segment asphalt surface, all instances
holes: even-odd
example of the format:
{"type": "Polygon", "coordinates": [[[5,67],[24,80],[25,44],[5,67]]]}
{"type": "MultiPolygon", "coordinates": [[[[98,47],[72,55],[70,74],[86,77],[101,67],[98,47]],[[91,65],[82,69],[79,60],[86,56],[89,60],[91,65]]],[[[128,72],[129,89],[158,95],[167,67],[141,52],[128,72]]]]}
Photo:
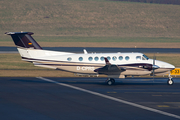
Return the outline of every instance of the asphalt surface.
{"type": "Polygon", "coordinates": [[[173,120],[180,119],[180,82],[179,78],[174,78],[174,85],[170,86],[166,84],[167,78],[155,78],[154,82],[149,78],[132,78],[120,79],[116,80],[116,84],[111,86],[105,85],[105,78],[38,78],[26,78],[0,77],[0,118],[3,120],[68,120],[110,120],[108,119],[117,120],[173,120]]]}
{"type": "MultiPolygon", "coordinates": [[[[92,47],[85,47],[87,48],[81,47],[43,47],[44,50],[48,50],[59,51],[69,52],[82,53],[83,51],[83,49],[85,49],[90,53],[94,52],[99,53],[104,53],[121,52],[133,52],[150,53],[180,53],[180,48],[108,48],[104,47],[102,48],[94,47],[96,48],[92,47]]],[[[17,48],[15,47],[0,47],[0,53],[11,53],[9,52],[13,53],[17,52],[17,48]]]]}

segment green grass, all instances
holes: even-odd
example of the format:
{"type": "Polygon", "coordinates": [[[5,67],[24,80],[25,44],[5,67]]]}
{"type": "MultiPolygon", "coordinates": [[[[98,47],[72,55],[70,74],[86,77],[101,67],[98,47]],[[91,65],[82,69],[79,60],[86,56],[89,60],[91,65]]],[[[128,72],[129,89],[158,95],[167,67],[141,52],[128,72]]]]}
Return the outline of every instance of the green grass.
{"type": "Polygon", "coordinates": [[[160,43],[164,42],[168,43],[172,42],[170,43],[175,43],[180,42],[180,38],[172,38],[158,37],[157,38],[149,37],[151,38],[147,37],[138,37],[134,38],[130,37],[123,37],[125,38],[121,37],[89,37],[73,36],[51,36],[41,37],[37,36],[34,38],[41,42],[160,42],[160,43]]]}
{"type": "MultiPolygon", "coordinates": [[[[84,36],[39,36],[33,35],[34,39],[38,42],[60,42],[58,43],[63,42],[141,42],[156,43],[154,42],[161,43],[180,43],[180,38],[163,37],[134,37],[136,38],[130,37],[117,37],[119,36],[112,37],[114,36],[110,37],[94,37],[90,36],[92,37],[84,36]]],[[[2,38],[1,36],[0,42],[13,42],[10,36],[3,36],[2,38]]]]}
{"type": "MultiPolygon", "coordinates": [[[[47,45],[52,42],[59,42],[60,45],[62,41],[63,42],[96,42],[100,43],[119,42],[125,42],[129,43],[132,42],[139,43],[137,42],[146,43],[174,43],[174,45],[180,42],[180,6],[176,5],[169,5],[149,4],[141,3],[125,2],[102,0],[33,0],[4,0],[0,2],[0,46],[10,46],[14,45],[10,36],[4,35],[5,32],[12,31],[26,31],[36,33],[32,36],[39,42],[47,44],[47,45]]],[[[9,75],[18,73],[19,75],[24,74],[27,76],[32,72],[31,76],[37,76],[47,75],[51,70],[37,67],[34,67],[31,63],[23,62],[20,57],[16,54],[6,54],[8,55],[0,54],[0,69],[1,71],[0,75],[10,76],[9,75]]],[[[159,60],[166,61],[176,66],[180,67],[178,61],[180,56],[179,55],[172,57],[161,56],[159,60]]],[[[52,69],[51,75],[56,76],[60,75],[57,71],[57,75],[52,69]]]]}
{"type": "MultiPolygon", "coordinates": [[[[180,6],[174,5],[167,5],[151,4],[139,3],[123,2],[100,0],[50,0],[30,0],[32,1],[24,0],[6,0],[4,1],[0,1],[0,33],[2,33],[0,36],[0,42],[4,38],[3,33],[7,31],[30,31],[35,33],[35,36],[56,36],[53,38],[54,40],[60,37],[56,37],[57,36],[75,36],[72,41],[78,39],[79,36],[83,36],[86,40],[91,41],[89,38],[97,37],[97,41],[101,41],[101,37],[107,41],[111,41],[108,39],[112,37],[113,41],[131,40],[135,37],[135,41],[142,40],[147,37],[152,41],[156,41],[156,37],[159,42],[169,41],[172,37],[173,42],[179,41],[180,37],[179,30],[180,32],[180,6]],[[98,38],[100,36],[100,40],[98,38]]],[[[71,41],[69,38],[65,39],[71,41]]]]}
{"type": "Polygon", "coordinates": [[[22,61],[20,55],[18,54],[0,54],[0,70],[25,70],[32,69],[30,70],[35,69],[42,69],[44,68],[36,67],[31,63],[22,61]]]}

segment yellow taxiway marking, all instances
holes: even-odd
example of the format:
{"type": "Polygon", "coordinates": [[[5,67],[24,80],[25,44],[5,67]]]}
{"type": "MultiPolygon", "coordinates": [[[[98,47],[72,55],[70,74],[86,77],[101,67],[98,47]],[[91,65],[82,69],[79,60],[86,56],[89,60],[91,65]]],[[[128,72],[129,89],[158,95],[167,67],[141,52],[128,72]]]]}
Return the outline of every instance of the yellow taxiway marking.
{"type": "Polygon", "coordinates": [[[156,105],[159,107],[170,107],[167,105],[156,105]]]}

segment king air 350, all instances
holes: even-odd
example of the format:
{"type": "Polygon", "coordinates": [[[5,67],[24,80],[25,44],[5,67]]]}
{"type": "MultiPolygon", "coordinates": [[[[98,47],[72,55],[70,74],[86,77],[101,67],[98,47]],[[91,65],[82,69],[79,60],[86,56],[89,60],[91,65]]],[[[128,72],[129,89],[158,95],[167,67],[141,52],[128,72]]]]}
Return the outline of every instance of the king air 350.
{"type": "MultiPolygon", "coordinates": [[[[159,75],[163,75],[167,74],[176,67],[166,62],[165,62],[153,59],[150,59],[145,55],[141,53],[123,53],[119,52],[115,53],[98,53],[94,54],[92,53],[88,53],[85,49],[83,54],[79,54],[67,52],[59,52],[55,51],[43,50],[38,43],[34,40],[32,36],[30,36],[34,33],[28,32],[7,32],[4,34],[11,35],[12,38],[23,60],[31,62],[36,66],[44,67],[49,68],[67,71],[79,74],[97,75],[102,74],[107,75],[108,79],[106,81],[108,85],[111,85],[115,83],[114,77],[115,78],[124,78],[127,76],[131,76],[152,75],[150,76],[159,75]]],[[[167,80],[167,84],[172,85],[173,83],[172,77],[169,75],[169,79],[167,80]]]]}

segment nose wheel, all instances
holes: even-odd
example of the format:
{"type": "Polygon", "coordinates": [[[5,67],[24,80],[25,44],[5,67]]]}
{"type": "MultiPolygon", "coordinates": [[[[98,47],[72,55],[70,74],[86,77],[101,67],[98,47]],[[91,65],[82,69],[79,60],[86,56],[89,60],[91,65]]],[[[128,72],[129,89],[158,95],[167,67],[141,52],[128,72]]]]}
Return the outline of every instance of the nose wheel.
{"type": "Polygon", "coordinates": [[[113,85],[115,82],[116,81],[112,78],[108,78],[106,81],[107,85],[113,85]]]}
{"type": "Polygon", "coordinates": [[[171,79],[168,79],[167,84],[169,85],[173,85],[174,83],[175,82],[171,79]]]}
{"type": "Polygon", "coordinates": [[[173,81],[171,76],[170,75],[169,73],[169,78],[167,82],[168,85],[173,85],[174,83],[174,81],[173,81]]]}

